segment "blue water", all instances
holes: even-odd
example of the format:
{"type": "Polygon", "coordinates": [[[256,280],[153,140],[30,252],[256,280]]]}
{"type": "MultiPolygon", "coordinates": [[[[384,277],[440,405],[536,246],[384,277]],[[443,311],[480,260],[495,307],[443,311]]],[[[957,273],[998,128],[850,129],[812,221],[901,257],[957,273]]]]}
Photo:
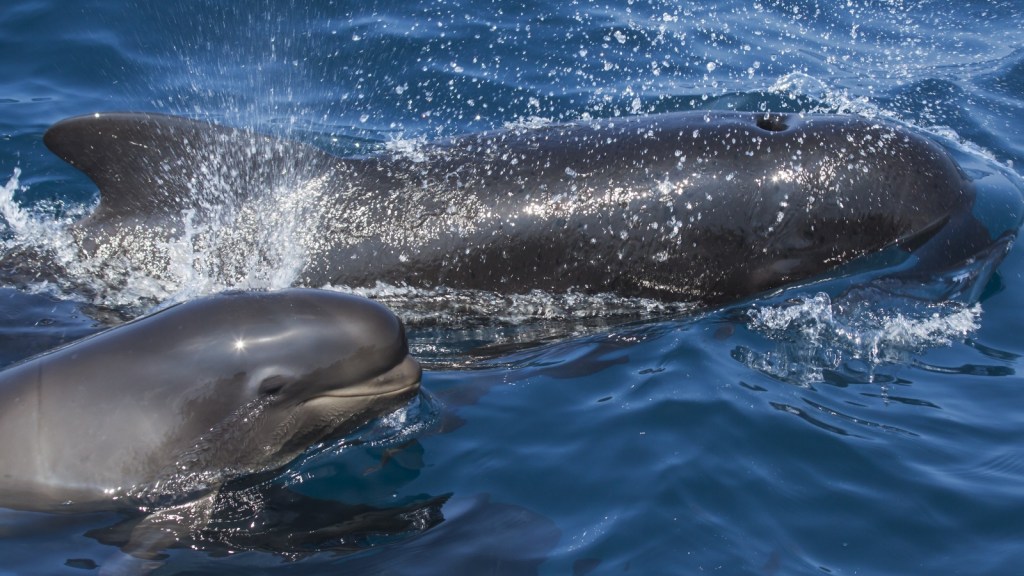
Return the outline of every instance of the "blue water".
{"type": "MultiPolygon", "coordinates": [[[[982,291],[980,304],[933,302],[917,307],[884,295],[844,301],[844,286],[818,297],[820,286],[793,287],[783,293],[698,315],[656,313],[642,317],[535,320],[521,314],[503,322],[470,326],[417,309],[416,295],[395,306],[410,322],[413,350],[428,363],[422,399],[360,436],[317,449],[268,484],[334,505],[284,504],[278,508],[306,512],[251,541],[205,539],[171,550],[157,574],[757,574],[1018,574],[1024,564],[1024,384],[1021,378],[1024,252],[1015,249],[982,291]],[[349,530],[285,547],[279,537],[326,524],[348,522],[349,530]],[[350,506],[366,505],[403,519],[400,529],[372,528],[350,506]]],[[[0,7],[0,180],[14,200],[4,203],[6,248],[44,238],[95,201],[95,190],[84,177],[45,150],[40,139],[48,125],[72,115],[115,109],[184,114],[289,136],[344,154],[370,151],[396,139],[430,138],[542,119],[552,121],[706,108],[851,113],[902,120],[983,164],[1019,172],[1024,161],[1024,7],[1015,1],[785,0],[702,2],[529,2],[446,0],[427,2],[164,1],[152,2],[9,0],[0,7]]],[[[224,287],[197,278],[154,288],[139,278],[99,293],[53,278],[28,281],[5,270],[0,291],[0,362],[6,364],[113,324],[161,303],[224,287]]],[[[0,513],[0,574],[88,574],[117,552],[106,535],[122,518],[113,513],[68,517],[12,512],[0,513]]]]}

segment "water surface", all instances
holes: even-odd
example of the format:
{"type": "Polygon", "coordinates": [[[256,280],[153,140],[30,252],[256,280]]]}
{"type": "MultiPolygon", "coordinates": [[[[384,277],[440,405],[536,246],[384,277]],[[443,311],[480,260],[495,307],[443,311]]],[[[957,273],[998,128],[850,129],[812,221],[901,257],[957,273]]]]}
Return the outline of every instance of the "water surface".
{"type": "MultiPolygon", "coordinates": [[[[595,574],[1013,574],[1024,564],[1024,417],[1020,368],[1024,256],[1014,249],[974,302],[914,301],[867,292],[844,295],[857,279],[791,289],[731,307],[694,315],[658,307],[615,317],[602,301],[567,302],[542,294],[499,304],[501,323],[466,326],[429,311],[432,295],[376,292],[410,321],[413,349],[430,364],[423,399],[358,438],[321,447],[274,479],[283,508],[306,512],[304,521],[280,520],[259,543],[239,539],[172,550],[158,574],[486,573],[595,574]],[[316,506],[289,493],[336,503],[326,508],[346,529],[283,551],[277,538],[316,524],[316,506]],[[388,518],[422,519],[418,529],[385,530],[346,506],[372,506],[388,518]],[[549,322],[523,320],[540,312],[549,322]]],[[[96,191],[84,177],[45,150],[40,136],[51,123],[71,115],[113,110],[159,111],[209,119],[304,140],[340,154],[362,153],[421,139],[521,124],[699,109],[850,113],[905,122],[982,166],[1018,172],[1024,161],[1024,9],[1017,2],[842,1],[676,2],[375,2],[144,2],[15,0],[0,11],[0,180],[7,247],[58,240],[62,221],[91,208],[96,191]]],[[[231,286],[202,268],[163,284],[139,276],[97,291],[93,271],[72,269],[46,281],[8,272],[0,293],[0,362],[7,364],[158,306],[231,286]]],[[[64,517],[0,513],[0,574],[84,574],[111,556],[115,514],[64,517]]],[[[246,278],[239,288],[280,288],[289,280],[268,272],[246,278]]]]}

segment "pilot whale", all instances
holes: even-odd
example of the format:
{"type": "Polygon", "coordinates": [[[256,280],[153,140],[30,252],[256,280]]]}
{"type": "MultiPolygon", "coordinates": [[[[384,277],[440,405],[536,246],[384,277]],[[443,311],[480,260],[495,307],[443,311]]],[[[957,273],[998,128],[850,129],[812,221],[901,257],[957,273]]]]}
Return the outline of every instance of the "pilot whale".
{"type": "MultiPolygon", "coordinates": [[[[167,267],[164,247],[182,241],[199,222],[223,217],[224,209],[288,190],[291,231],[275,240],[302,251],[304,264],[294,277],[294,285],[365,287],[383,283],[424,288],[447,287],[518,293],[530,291],[604,293],[707,305],[724,303],[820,276],[879,250],[916,255],[934,265],[955,264],[1016,233],[1023,212],[1019,193],[997,208],[1010,224],[993,230],[972,213],[978,196],[974,183],[942,147],[902,125],[863,117],[715,111],[675,113],[512,128],[387,149],[361,157],[335,157],[311,145],[181,117],[130,113],[97,114],[60,121],[47,131],[44,142],[56,154],[88,175],[100,189],[99,207],[73,227],[82,254],[101,261],[124,262],[158,276],[167,267]]],[[[190,239],[225,257],[252,249],[243,241],[218,242],[217,237],[262,224],[258,220],[221,226],[219,233],[190,239]]]]}
{"type": "Polygon", "coordinates": [[[417,394],[421,372],[418,363],[409,356],[403,324],[382,305],[356,296],[309,289],[293,289],[272,293],[227,293],[180,304],[83,339],[0,371],[0,507],[45,512],[157,509],[203,498],[232,478],[279,469],[317,441],[344,434],[401,405],[417,394]]]}

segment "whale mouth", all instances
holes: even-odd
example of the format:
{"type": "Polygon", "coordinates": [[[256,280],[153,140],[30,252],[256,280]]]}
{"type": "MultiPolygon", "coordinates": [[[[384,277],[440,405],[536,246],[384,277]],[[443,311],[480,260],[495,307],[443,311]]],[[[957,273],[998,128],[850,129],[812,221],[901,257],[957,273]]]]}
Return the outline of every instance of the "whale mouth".
{"type": "Polygon", "coordinates": [[[421,364],[411,356],[407,355],[402,361],[384,373],[360,383],[336,389],[321,394],[310,400],[332,398],[359,398],[377,396],[385,397],[390,396],[397,396],[407,393],[414,393],[419,389],[422,372],[421,364]]]}

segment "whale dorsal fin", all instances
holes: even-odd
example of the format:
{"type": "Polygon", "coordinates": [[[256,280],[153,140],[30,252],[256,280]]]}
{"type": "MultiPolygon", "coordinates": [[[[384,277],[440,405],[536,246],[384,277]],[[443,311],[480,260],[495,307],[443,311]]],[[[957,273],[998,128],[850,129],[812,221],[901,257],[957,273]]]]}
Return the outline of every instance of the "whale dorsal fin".
{"type": "Polygon", "coordinates": [[[156,216],[165,217],[193,207],[197,208],[255,194],[312,175],[321,174],[342,161],[310,145],[243,130],[180,117],[141,113],[104,113],[71,118],[57,123],[46,132],[43,140],[50,150],[86,174],[100,189],[100,206],[92,216],[93,220],[110,218],[144,221],[156,216]]]}

